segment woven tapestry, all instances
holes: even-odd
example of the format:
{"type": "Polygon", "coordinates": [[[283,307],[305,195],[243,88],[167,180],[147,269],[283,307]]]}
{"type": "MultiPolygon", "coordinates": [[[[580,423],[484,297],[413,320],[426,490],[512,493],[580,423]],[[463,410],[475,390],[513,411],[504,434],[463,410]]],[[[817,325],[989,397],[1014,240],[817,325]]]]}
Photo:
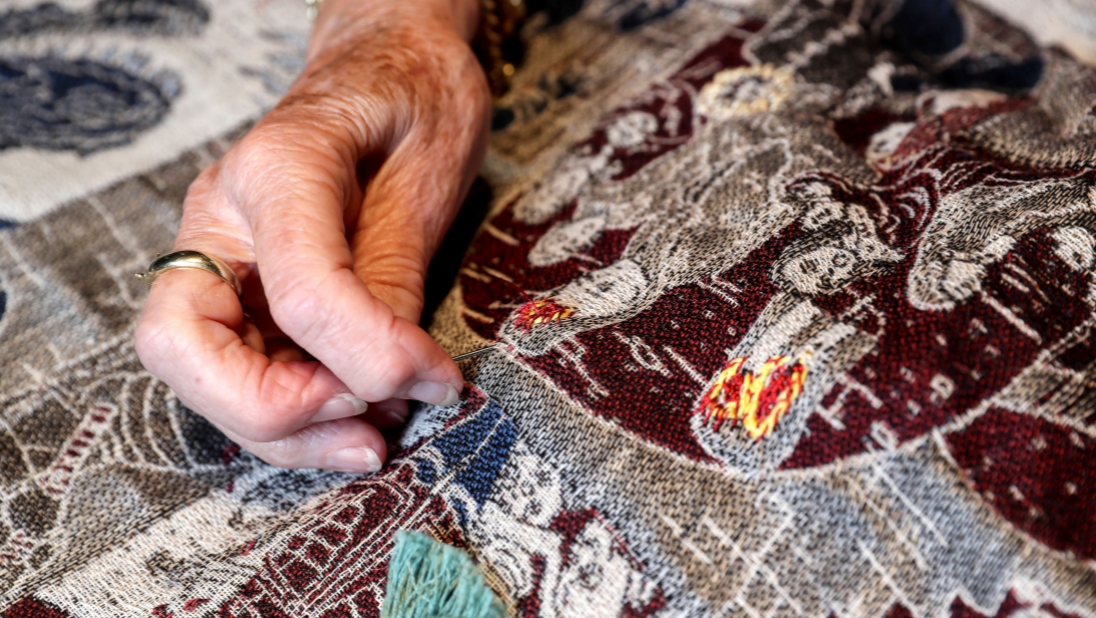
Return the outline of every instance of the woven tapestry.
{"type": "Polygon", "coordinates": [[[526,59],[509,94],[496,101],[484,180],[455,226],[478,230],[431,278],[430,334],[453,355],[494,344],[494,352],[462,364],[467,383],[458,405],[416,407],[407,427],[388,433],[390,458],[374,476],[273,468],[233,444],[142,368],[131,343],[145,289],[132,275],[173,244],[186,186],[281,93],[299,68],[307,27],[295,2],[116,1],[158,11],[154,26],[108,24],[84,3],[22,4],[0,20],[0,210],[0,553],[0,617],[355,618],[380,616],[396,532],[413,529],[468,552],[514,617],[929,618],[1096,618],[1096,81],[1093,12],[1080,3],[940,0],[590,0],[574,15],[539,14],[525,28],[526,59]],[[58,102],[67,96],[57,76],[84,74],[101,92],[117,125],[104,133],[81,111],[28,134],[26,93],[42,91],[45,70],[58,102]],[[198,84],[203,45],[241,18],[255,20],[222,70],[250,84],[235,91],[198,84]],[[192,106],[234,110],[203,134],[188,131],[200,113],[181,106],[193,94],[192,106]],[[38,189],[45,159],[64,182],[38,189]],[[133,47],[131,56],[107,53],[111,40],[133,47]],[[60,44],[94,31],[96,45],[60,44]]]}

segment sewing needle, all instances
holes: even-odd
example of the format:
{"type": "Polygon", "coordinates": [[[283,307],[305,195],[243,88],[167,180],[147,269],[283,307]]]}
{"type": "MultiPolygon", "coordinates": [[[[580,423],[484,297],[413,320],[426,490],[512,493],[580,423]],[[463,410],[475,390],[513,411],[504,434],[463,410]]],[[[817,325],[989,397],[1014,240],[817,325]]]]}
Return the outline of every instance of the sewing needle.
{"type": "Polygon", "coordinates": [[[453,356],[452,361],[457,362],[467,359],[479,356],[495,350],[496,347],[493,343],[492,345],[459,355],[453,356]]]}

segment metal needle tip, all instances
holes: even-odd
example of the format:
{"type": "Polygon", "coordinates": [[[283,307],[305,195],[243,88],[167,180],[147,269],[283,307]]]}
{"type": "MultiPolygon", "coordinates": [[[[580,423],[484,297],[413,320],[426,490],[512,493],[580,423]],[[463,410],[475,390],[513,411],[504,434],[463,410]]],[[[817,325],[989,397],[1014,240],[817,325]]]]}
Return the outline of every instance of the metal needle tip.
{"type": "Polygon", "coordinates": [[[467,359],[479,356],[495,350],[496,347],[493,343],[492,345],[459,355],[453,356],[452,361],[457,362],[467,359]]]}

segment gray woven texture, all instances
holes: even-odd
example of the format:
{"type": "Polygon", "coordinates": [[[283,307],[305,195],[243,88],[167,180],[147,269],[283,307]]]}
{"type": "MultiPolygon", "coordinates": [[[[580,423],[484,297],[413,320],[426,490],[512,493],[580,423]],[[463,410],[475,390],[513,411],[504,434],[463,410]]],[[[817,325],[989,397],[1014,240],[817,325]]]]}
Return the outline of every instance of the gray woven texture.
{"type": "Polygon", "coordinates": [[[145,288],[132,276],[173,243],[187,185],[270,105],[299,68],[307,27],[295,2],[120,1],[20,6],[0,22],[0,527],[0,617],[379,616],[395,531],[410,528],[467,549],[515,616],[931,617],[1096,616],[1096,466],[1094,309],[1096,74],[1080,62],[1087,48],[1062,23],[1088,24],[1084,7],[1052,2],[1027,31],[1013,25],[1017,3],[890,2],[594,1],[558,25],[536,17],[513,91],[496,104],[491,150],[484,168],[486,214],[452,282],[439,277],[431,334],[454,354],[500,340],[500,351],[466,364],[468,387],[454,408],[419,407],[405,432],[391,434],[393,457],[376,476],[274,469],[232,444],[141,367],[131,341],[145,288]],[[65,77],[79,73],[89,87],[69,93],[65,77]],[[539,314],[530,299],[573,312],[539,314]],[[203,85],[202,62],[223,64],[203,85]]]}

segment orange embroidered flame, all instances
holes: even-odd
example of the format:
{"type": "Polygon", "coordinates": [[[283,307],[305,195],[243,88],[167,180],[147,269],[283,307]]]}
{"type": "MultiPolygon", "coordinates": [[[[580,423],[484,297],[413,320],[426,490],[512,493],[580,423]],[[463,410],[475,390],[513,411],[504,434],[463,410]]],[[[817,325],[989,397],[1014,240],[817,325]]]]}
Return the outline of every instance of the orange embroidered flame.
{"type": "Polygon", "coordinates": [[[784,356],[778,356],[765,362],[756,374],[748,370],[741,370],[746,358],[733,358],[719,374],[714,384],[702,398],[698,413],[704,413],[704,424],[713,423],[713,431],[718,432],[722,422],[729,419],[735,426],[740,420],[751,438],[758,440],[771,433],[802,391],[808,369],[801,363],[784,356]]]}
{"type": "Polygon", "coordinates": [[[531,331],[533,327],[554,321],[559,322],[572,316],[576,312],[573,308],[562,306],[552,299],[527,302],[519,309],[515,324],[526,332],[531,331]]]}

